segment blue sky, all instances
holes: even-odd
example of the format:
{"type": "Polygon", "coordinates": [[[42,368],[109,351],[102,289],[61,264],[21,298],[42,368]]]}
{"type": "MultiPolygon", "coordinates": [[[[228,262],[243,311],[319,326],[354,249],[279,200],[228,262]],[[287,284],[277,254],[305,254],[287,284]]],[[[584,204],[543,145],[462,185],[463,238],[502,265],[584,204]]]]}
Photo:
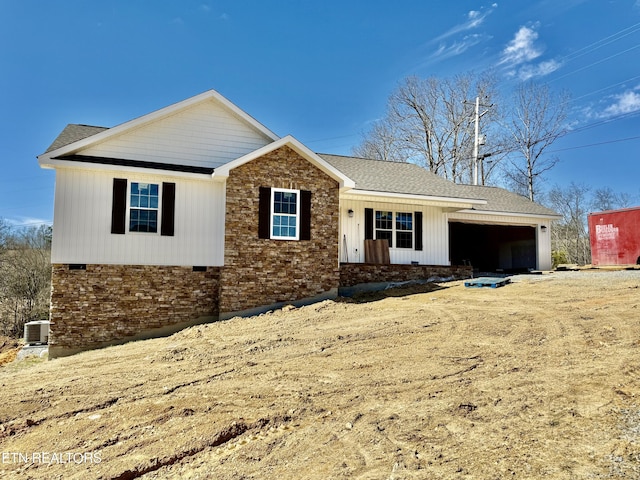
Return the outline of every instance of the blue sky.
{"type": "Polygon", "coordinates": [[[111,127],[213,88],[279,135],[291,134],[317,152],[349,154],[370,124],[384,114],[387,97],[404,77],[410,75],[447,77],[460,73],[494,68],[505,91],[512,88],[519,80],[529,78],[548,83],[554,90],[570,90],[573,132],[551,147],[561,161],[547,176],[547,186],[582,182],[594,189],[605,187],[632,195],[635,205],[640,203],[640,0],[545,0],[498,2],[435,0],[369,1],[141,0],[58,0],[0,0],[0,217],[20,226],[52,222],[55,172],[38,168],[37,160],[68,122],[111,127]]]}

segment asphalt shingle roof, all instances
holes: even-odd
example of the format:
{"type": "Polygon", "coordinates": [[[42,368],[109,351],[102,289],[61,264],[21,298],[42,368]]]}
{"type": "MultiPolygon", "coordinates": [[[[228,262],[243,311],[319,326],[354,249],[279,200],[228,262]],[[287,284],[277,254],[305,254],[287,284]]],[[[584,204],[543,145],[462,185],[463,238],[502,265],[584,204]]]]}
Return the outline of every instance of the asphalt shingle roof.
{"type": "Polygon", "coordinates": [[[52,151],[75,142],[109,129],[105,127],[92,126],[76,124],[68,124],[49,147],[45,153],[52,151]]]}
{"type": "Polygon", "coordinates": [[[383,161],[326,154],[318,154],[325,160],[356,183],[356,189],[382,192],[468,199],[479,199],[486,200],[487,204],[474,206],[475,210],[480,211],[552,216],[558,215],[555,212],[524,197],[499,187],[479,186],[456,184],[437,175],[415,164],[383,161]]]}
{"type": "Polygon", "coordinates": [[[452,198],[483,199],[478,195],[474,194],[470,196],[458,188],[456,184],[437,175],[417,165],[410,163],[393,162],[324,154],[318,154],[325,160],[356,183],[356,189],[393,193],[448,197],[452,198]]]}
{"type": "Polygon", "coordinates": [[[474,209],[480,211],[487,211],[504,212],[518,214],[527,214],[551,216],[559,215],[554,211],[537,203],[531,201],[526,197],[502,188],[491,186],[457,185],[457,187],[466,192],[473,198],[479,197],[487,200],[487,205],[475,205],[474,209]]]}

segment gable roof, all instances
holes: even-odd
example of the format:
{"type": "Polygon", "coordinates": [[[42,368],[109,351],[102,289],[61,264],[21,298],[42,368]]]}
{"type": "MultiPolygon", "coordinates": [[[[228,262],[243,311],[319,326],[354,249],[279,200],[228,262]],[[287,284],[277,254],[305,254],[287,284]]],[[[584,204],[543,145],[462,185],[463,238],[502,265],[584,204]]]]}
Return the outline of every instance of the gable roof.
{"type": "Polygon", "coordinates": [[[284,146],[290,147],[300,155],[326,174],[338,181],[340,185],[340,189],[349,189],[354,187],[355,185],[351,178],[335,167],[320,156],[312,151],[292,136],[288,135],[261,148],[247,154],[222,166],[215,169],[213,173],[213,178],[223,180],[227,178],[231,170],[284,146]]]}
{"type": "Polygon", "coordinates": [[[38,157],[41,165],[49,165],[50,161],[62,156],[72,155],[117,136],[176,114],[189,108],[213,100],[249,127],[270,141],[280,139],[277,135],[213,89],[203,93],[110,128],[81,125],[68,125],[52,144],[46,152],[38,157]]]}
{"type": "Polygon", "coordinates": [[[472,203],[474,212],[510,213],[528,215],[558,217],[555,212],[524,197],[499,187],[479,186],[456,184],[417,165],[409,163],[384,161],[325,154],[319,155],[354,181],[356,190],[405,195],[413,195],[448,198],[472,203]]]}

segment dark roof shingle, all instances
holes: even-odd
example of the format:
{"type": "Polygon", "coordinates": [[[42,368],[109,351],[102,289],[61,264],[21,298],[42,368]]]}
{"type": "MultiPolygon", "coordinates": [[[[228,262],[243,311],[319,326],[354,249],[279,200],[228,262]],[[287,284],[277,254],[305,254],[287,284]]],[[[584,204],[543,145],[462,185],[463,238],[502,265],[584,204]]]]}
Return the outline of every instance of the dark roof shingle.
{"type": "Polygon", "coordinates": [[[75,124],[68,124],[49,147],[45,153],[52,151],[75,142],[94,135],[108,129],[107,127],[102,127],[85,125],[75,124]]]}
{"type": "Polygon", "coordinates": [[[325,160],[356,183],[356,189],[382,192],[467,199],[475,199],[486,200],[486,205],[477,205],[473,208],[478,211],[550,216],[557,216],[555,212],[524,197],[499,187],[479,186],[456,184],[433,173],[415,164],[374,160],[326,154],[318,154],[325,160]]]}

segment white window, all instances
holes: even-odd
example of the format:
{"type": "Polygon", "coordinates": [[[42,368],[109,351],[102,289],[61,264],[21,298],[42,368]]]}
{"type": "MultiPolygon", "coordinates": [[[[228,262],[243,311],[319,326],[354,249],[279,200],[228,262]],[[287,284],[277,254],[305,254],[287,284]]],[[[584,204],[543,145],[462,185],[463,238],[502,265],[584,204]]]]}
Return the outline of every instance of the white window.
{"type": "Polygon", "coordinates": [[[299,240],[299,230],[300,194],[299,190],[279,189],[273,188],[271,198],[271,239],[299,240]]]}
{"type": "Polygon", "coordinates": [[[413,248],[413,239],[414,235],[413,220],[413,214],[409,212],[399,212],[383,211],[375,211],[375,239],[387,239],[390,248],[405,248],[409,249],[413,248]]]}
{"type": "Polygon", "coordinates": [[[396,248],[413,248],[413,213],[397,212],[395,224],[396,232],[396,248]]]}
{"type": "Polygon", "coordinates": [[[129,201],[129,231],[134,232],[144,232],[157,233],[159,220],[159,185],[151,183],[131,182],[129,201]]]}
{"type": "Polygon", "coordinates": [[[376,211],[375,216],[375,238],[379,240],[386,239],[388,240],[389,248],[393,247],[393,212],[385,211],[376,211]]]}

